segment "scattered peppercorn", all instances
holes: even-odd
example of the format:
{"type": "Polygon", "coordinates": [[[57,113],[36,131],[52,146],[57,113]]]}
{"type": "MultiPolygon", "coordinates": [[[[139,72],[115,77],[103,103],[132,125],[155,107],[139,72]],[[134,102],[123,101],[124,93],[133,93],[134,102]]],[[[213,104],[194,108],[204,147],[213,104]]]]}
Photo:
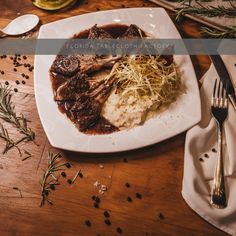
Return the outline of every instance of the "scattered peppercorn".
{"type": "Polygon", "coordinates": [[[17,85],[20,84],[19,80],[17,80],[15,81],[17,85]]]}
{"type": "Polygon", "coordinates": [[[23,73],[20,75],[23,77],[25,77],[25,74],[23,73]]]}
{"type": "Polygon", "coordinates": [[[204,157],[208,158],[210,156],[206,153],[205,152],[204,157]]]}
{"type": "Polygon", "coordinates": [[[130,186],[130,185],[127,181],[127,183],[125,183],[125,185],[128,189],[130,186]]]}
{"type": "Polygon", "coordinates": [[[138,199],[142,199],[142,195],[141,194],[137,192],[136,195],[136,196],[138,199]]]}
{"type": "Polygon", "coordinates": [[[69,179],[66,181],[70,184],[72,184],[72,180],[70,179],[69,179]]]}
{"type": "Polygon", "coordinates": [[[199,158],[199,161],[203,162],[204,160],[201,158],[199,158]]]}
{"type": "Polygon", "coordinates": [[[80,178],[83,178],[83,175],[80,171],[78,175],[80,178]]]}
{"type": "Polygon", "coordinates": [[[93,196],[93,200],[98,203],[100,203],[100,198],[97,196],[93,196]]]}
{"type": "Polygon", "coordinates": [[[125,8],[125,5],[123,4],[120,6],[123,8],[125,8]]]}
{"type": "Polygon", "coordinates": [[[27,75],[25,75],[25,79],[29,79],[29,76],[27,75]]]}
{"type": "Polygon", "coordinates": [[[164,220],[165,217],[164,216],[161,212],[159,215],[159,219],[164,220]]]}
{"type": "Polygon", "coordinates": [[[132,202],[132,198],[129,196],[128,195],[127,200],[128,202],[132,202]]]}
{"type": "Polygon", "coordinates": [[[85,223],[88,227],[91,227],[91,222],[88,220],[86,220],[85,223]]]}
{"type": "Polygon", "coordinates": [[[122,234],[123,232],[123,230],[119,227],[116,229],[117,233],[122,234]]]}
{"type": "Polygon", "coordinates": [[[10,60],[13,60],[13,57],[11,55],[10,60]]]}
{"type": "Polygon", "coordinates": [[[14,88],[14,92],[18,92],[18,89],[16,88],[14,88]]]}
{"type": "Polygon", "coordinates": [[[22,82],[22,84],[25,84],[26,83],[23,79],[22,82]]]}
{"type": "Polygon", "coordinates": [[[5,85],[9,85],[9,82],[7,81],[5,81],[5,85]]]}
{"type": "Polygon", "coordinates": [[[212,152],[216,152],[215,153],[217,152],[215,148],[214,149],[213,147],[212,152]]]}
{"type": "Polygon", "coordinates": [[[61,176],[64,177],[66,177],[66,173],[65,172],[61,172],[61,176]]]}
{"type": "Polygon", "coordinates": [[[25,56],[23,56],[23,59],[26,60],[28,58],[25,56]]]}
{"type": "Polygon", "coordinates": [[[109,226],[111,225],[111,221],[109,219],[105,219],[107,220],[104,220],[105,224],[109,226]]]}
{"type": "Polygon", "coordinates": [[[71,164],[70,163],[66,163],[65,165],[67,168],[71,168],[71,164]]]}
{"type": "Polygon", "coordinates": [[[95,201],[94,206],[95,208],[99,208],[99,204],[96,202],[95,201]]]}
{"type": "Polygon", "coordinates": [[[28,64],[24,63],[24,67],[27,67],[27,65],[28,64]]]}
{"type": "Polygon", "coordinates": [[[17,72],[17,69],[16,68],[12,69],[16,72],[17,72]]]}
{"type": "Polygon", "coordinates": [[[106,218],[109,218],[110,216],[109,212],[108,211],[104,211],[104,213],[103,213],[106,218]]]}
{"type": "Polygon", "coordinates": [[[95,9],[98,11],[100,11],[100,8],[95,9]]]}
{"type": "Polygon", "coordinates": [[[1,71],[1,74],[4,75],[5,74],[4,71],[1,71]]]}

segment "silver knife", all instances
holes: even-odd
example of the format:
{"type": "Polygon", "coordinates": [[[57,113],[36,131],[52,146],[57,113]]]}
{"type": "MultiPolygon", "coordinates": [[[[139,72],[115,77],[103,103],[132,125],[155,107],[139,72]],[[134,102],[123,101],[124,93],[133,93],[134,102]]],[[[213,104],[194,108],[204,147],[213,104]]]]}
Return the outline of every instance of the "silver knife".
{"type": "Polygon", "coordinates": [[[222,59],[220,55],[209,55],[214,65],[220,79],[224,85],[225,89],[226,89],[228,96],[235,110],[236,110],[236,99],[235,90],[231,80],[230,76],[222,59]]]}

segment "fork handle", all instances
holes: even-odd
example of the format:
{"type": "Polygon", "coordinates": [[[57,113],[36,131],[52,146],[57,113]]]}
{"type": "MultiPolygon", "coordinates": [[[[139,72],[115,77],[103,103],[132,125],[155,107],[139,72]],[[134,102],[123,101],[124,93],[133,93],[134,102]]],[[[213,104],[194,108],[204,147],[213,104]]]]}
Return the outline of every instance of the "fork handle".
{"type": "Polygon", "coordinates": [[[213,186],[212,190],[211,199],[211,203],[214,207],[222,209],[227,207],[226,195],[225,191],[224,174],[223,156],[222,151],[222,125],[218,123],[218,153],[216,166],[214,176],[213,186]]]}

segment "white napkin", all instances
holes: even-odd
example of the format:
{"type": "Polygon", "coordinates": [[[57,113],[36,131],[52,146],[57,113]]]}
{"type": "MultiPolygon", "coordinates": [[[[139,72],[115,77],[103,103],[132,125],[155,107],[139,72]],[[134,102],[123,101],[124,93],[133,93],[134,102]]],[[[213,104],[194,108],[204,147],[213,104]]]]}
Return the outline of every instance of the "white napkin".
{"type": "MultiPolygon", "coordinates": [[[[210,103],[215,79],[218,78],[217,74],[213,65],[212,64],[207,73],[202,78],[202,86],[200,92],[202,108],[202,119],[200,123],[187,132],[185,147],[184,172],[182,191],[182,196],[190,207],[204,219],[218,228],[232,235],[236,235],[236,112],[230,103],[228,117],[224,124],[223,143],[224,163],[226,191],[228,202],[227,208],[223,209],[217,209],[211,206],[210,201],[210,195],[217,156],[216,149],[217,151],[217,133],[216,124],[210,113],[210,103]]],[[[236,56],[221,56],[232,78],[234,78],[234,85],[236,82],[236,56]]]]}

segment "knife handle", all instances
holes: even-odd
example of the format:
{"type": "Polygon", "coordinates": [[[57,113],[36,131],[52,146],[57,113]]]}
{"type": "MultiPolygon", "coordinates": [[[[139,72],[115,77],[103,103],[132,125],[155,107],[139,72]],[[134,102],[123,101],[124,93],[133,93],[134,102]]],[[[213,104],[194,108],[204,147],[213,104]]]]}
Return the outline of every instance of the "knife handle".
{"type": "Polygon", "coordinates": [[[234,95],[230,94],[228,96],[232,105],[233,105],[233,106],[236,111],[236,95],[232,94],[234,95]]]}

